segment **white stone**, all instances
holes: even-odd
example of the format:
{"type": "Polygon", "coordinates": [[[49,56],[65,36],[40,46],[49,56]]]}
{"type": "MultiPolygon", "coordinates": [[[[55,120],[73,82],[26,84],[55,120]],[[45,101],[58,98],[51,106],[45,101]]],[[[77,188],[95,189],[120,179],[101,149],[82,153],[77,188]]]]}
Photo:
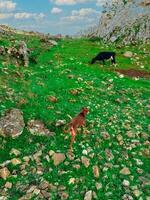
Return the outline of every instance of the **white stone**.
{"type": "Polygon", "coordinates": [[[128,187],[130,184],[131,183],[127,180],[123,180],[123,184],[122,182],[123,186],[124,186],[128,187]]]}

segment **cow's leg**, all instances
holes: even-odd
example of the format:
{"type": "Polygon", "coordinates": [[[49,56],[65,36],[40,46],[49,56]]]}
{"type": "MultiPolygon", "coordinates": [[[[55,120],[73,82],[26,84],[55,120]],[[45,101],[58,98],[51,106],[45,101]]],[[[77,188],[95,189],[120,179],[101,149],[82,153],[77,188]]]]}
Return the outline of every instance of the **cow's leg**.
{"type": "Polygon", "coordinates": [[[116,64],[115,57],[116,56],[111,56],[111,60],[112,64],[116,64]]]}
{"type": "Polygon", "coordinates": [[[97,59],[95,58],[93,58],[91,62],[91,64],[94,64],[95,63],[97,59]]]}

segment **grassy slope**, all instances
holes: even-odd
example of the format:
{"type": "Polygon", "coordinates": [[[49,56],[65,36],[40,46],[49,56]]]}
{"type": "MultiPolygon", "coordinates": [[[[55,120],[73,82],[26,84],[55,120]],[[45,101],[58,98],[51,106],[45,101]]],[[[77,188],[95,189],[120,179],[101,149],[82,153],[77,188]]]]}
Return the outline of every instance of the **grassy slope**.
{"type": "MultiPolygon", "coordinates": [[[[2,96],[0,108],[1,115],[8,108],[16,107],[21,109],[24,113],[24,117],[26,124],[29,119],[40,119],[44,121],[48,128],[56,133],[56,137],[52,138],[33,136],[25,129],[22,135],[18,138],[14,140],[0,138],[1,147],[0,152],[0,163],[13,157],[9,153],[12,147],[20,150],[21,154],[20,158],[27,155],[32,155],[40,149],[42,149],[41,161],[44,172],[42,176],[32,172],[30,168],[37,167],[37,162],[32,162],[25,168],[28,172],[26,176],[21,176],[19,168],[9,165],[8,167],[11,172],[16,169],[17,174],[17,178],[10,177],[8,180],[13,183],[13,188],[8,191],[8,195],[11,195],[11,199],[15,200],[24,194],[19,185],[38,184],[42,177],[52,183],[66,186],[66,190],[69,194],[69,200],[83,199],[84,193],[90,189],[96,192],[98,199],[104,199],[119,200],[126,193],[125,189],[121,184],[124,179],[130,180],[131,186],[136,186],[142,193],[142,197],[150,196],[149,188],[145,186],[141,189],[140,175],[146,178],[150,171],[149,166],[150,162],[148,157],[142,154],[144,149],[149,147],[144,145],[145,139],[141,137],[142,133],[147,133],[148,122],[146,106],[149,104],[150,81],[142,79],[137,81],[126,78],[121,79],[115,74],[109,71],[109,61],[104,68],[98,64],[91,66],[88,63],[95,54],[101,50],[114,50],[116,46],[107,46],[98,42],[93,42],[85,40],[64,40],[60,42],[58,46],[50,50],[41,44],[38,38],[26,38],[29,47],[35,47],[38,58],[38,64],[25,68],[24,67],[18,68],[12,65],[6,66],[7,70],[3,70],[4,66],[0,65],[1,73],[0,85],[2,96]],[[79,134],[74,145],[75,160],[71,161],[67,158],[70,164],[66,165],[62,164],[56,168],[51,161],[47,162],[45,157],[50,150],[58,151],[66,153],[71,138],[63,133],[62,128],[56,128],[54,125],[56,120],[61,119],[65,119],[69,121],[67,114],[73,116],[77,114],[83,106],[90,106],[90,112],[87,118],[87,127],[90,132],[88,135],[79,134]],[[81,163],[75,159],[81,158],[83,149],[91,148],[91,153],[94,153],[94,157],[90,159],[90,166],[87,170],[82,164],[79,170],[72,169],[73,164],[81,163]],[[135,133],[137,140],[141,142],[131,150],[127,149],[133,142],[133,138],[128,138],[126,134],[128,129],[135,133]],[[125,176],[118,174],[124,165],[129,167],[131,172],[131,176],[125,176]],[[92,167],[97,164],[100,168],[100,177],[96,180],[93,176],[92,167]],[[74,185],[69,185],[68,181],[71,177],[82,178],[82,182],[74,185]],[[111,149],[114,159],[108,161],[105,154],[105,149],[111,149]],[[108,131],[111,138],[110,140],[104,140],[102,136],[102,131],[108,131]],[[50,95],[57,96],[58,102],[54,104],[47,99],[50,95]],[[119,133],[123,136],[124,144],[120,146],[116,138],[119,133]],[[99,191],[95,190],[95,182],[101,182],[103,186],[99,191]],[[79,95],[71,95],[70,89],[80,89],[79,95]],[[143,162],[143,166],[137,166],[135,158],[139,159],[143,162]],[[105,171],[106,163],[110,163],[113,167],[105,171]],[[143,169],[143,175],[137,174],[137,168],[143,169]],[[58,176],[60,170],[67,171],[62,176],[58,176]],[[23,99],[27,100],[25,104],[18,103],[23,99]],[[21,74],[21,78],[16,75],[16,69],[21,74]],[[74,76],[73,80],[68,78],[70,74],[74,76]],[[116,99],[120,99],[121,103],[117,103],[116,99]],[[128,154],[128,159],[125,158],[124,154],[128,154]],[[39,51],[42,54],[38,55],[39,51]],[[52,172],[49,171],[52,167],[52,172]]],[[[149,69],[148,56],[142,54],[144,46],[139,45],[139,49],[136,47],[126,47],[117,50],[118,54],[117,58],[118,64],[118,68],[138,68],[136,61],[124,58],[121,53],[127,50],[131,50],[137,53],[141,63],[147,71],[149,69]]],[[[52,192],[52,199],[58,199],[56,192],[52,192]]],[[[2,188],[6,181],[0,180],[0,185],[2,188]]],[[[131,189],[127,192],[134,196],[131,189]]],[[[6,45],[10,44],[6,40],[6,45]]]]}

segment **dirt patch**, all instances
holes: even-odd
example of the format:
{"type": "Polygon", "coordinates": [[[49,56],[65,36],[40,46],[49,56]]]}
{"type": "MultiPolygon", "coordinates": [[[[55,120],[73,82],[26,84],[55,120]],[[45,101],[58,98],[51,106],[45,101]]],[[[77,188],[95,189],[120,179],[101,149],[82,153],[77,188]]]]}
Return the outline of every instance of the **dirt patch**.
{"type": "Polygon", "coordinates": [[[132,69],[115,69],[115,71],[120,73],[126,76],[133,77],[146,78],[150,77],[150,73],[145,71],[132,69]]]}

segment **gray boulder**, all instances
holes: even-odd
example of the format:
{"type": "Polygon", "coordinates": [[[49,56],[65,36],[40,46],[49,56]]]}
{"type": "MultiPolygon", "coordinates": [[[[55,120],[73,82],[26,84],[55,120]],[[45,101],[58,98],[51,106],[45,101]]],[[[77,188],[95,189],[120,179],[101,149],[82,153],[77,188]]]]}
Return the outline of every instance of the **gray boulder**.
{"type": "Polygon", "coordinates": [[[24,64],[25,67],[28,67],[29,63],[29,59],[28,50],[26,43],[24,41],[20,41],[19,44],[19,51],[18,51],[20,56],[22,57],[24,64]]]}
{"type": "Polygon", "coordinates": [[[9,136],[13,138],[17,137],[22,134],[25,124],[24,123],[23,115],[22,111],[21,111],[18,109],[12,109],[8,111],[7,111],[5,115],[5,116],[0,118],[0,135],[5,136],[9,136]]]}
{"type": "Polygon", "coordinates": [[[50,130],[46,128],[44,123],[42,121],[38,120],[31,119],[33,120],[29,120],[28,123],[27,127],[30,133],[34,135],[42,136],[46,135],[44,136],[53,136],[54,134],[55,133],[48,131],[50,130]]]}

